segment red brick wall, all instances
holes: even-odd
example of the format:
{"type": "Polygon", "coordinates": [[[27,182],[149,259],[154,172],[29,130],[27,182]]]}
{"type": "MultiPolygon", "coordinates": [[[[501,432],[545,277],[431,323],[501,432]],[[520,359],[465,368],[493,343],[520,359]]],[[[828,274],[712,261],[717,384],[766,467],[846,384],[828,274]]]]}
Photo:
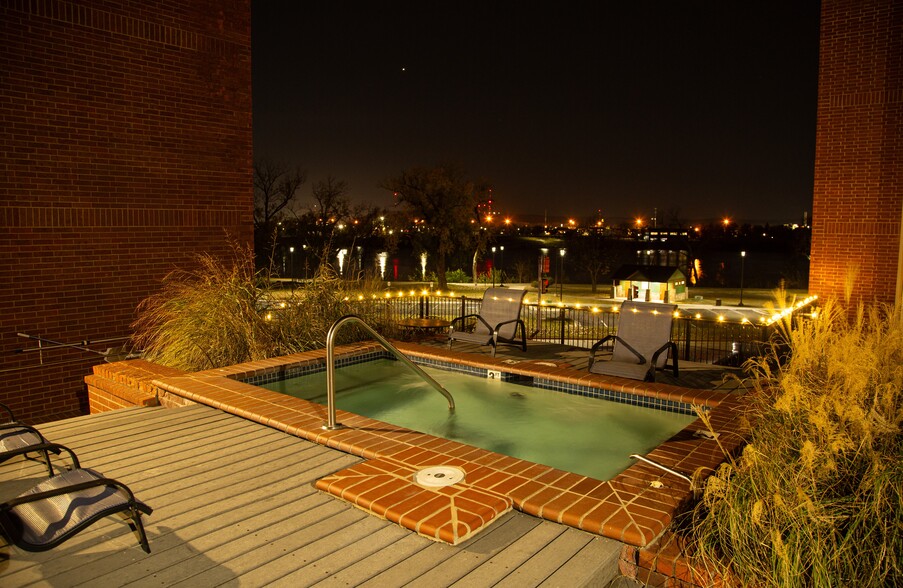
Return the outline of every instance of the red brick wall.
{"type": "Polygon", "coordinates": [[[845,284],[852,279],[852,301],[893,301],[898,282],[903,196],[903,136],[901,132],[903,117],[903,3],[895,0],[822,0],[819,92],[811,260],[809,291],[814,294],[844,298],[845,284]]]}
{"type": "MultiPolygon", "coordinates": [[[[0,400],[12,406],[20,418],[34,422],[87,411],[85,377],[102,356],[73,350],[15,353],[18,348],[35,349],[37,343],[17,337],[18,331],[66,343],[129,336],[137,302],[158,289],[160,279],[174,267],[190,265],[196,252],[228,253],[228,237],[248,245],[252,242],[252,178],[250,0],[0,0],[0,371],[0,400]]],[[[122,344],[117,341],[91,344],[97,351],[122,344]]]]}

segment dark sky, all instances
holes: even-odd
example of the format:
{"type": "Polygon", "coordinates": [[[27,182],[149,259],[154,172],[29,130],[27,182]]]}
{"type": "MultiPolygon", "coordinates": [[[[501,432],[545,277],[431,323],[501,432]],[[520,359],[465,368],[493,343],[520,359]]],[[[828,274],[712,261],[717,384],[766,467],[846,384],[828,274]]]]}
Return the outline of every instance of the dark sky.
{"type": "Polygon", "coordinates": [[[309,196],[311,182],[331,176],[347,182],[352,200],[388,207],[392,198],[376,184],[409,167],[454,163],[474,179],[487,179],[494,188],[496,209],[509,214],[589,217],[598,209],[609,222],[658,212],[662,221],[675,209],[684,221],[703,221],[729,216],[740,222],[795,222],[811,209],[814,164],[820,3],[808,0],[745,2],[731,0],[703,1],[541,2],[529,9],[526,2],[377,2],[252,0],[252,40],[255,156],[302,165],[311,177],[302,192],[309,196]]]}

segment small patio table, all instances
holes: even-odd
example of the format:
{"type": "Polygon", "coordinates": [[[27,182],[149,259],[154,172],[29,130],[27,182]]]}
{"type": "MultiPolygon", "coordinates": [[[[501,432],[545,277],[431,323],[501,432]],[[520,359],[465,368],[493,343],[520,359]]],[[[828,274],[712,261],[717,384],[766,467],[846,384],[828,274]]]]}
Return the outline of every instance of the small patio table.
{"type": "Polygon", "coordinates": [[[451,322],[447,320],[435,318],[411,317],[399,319],[396,324],[401,328],[403,332],[411,336],[418,332],[426,334],[431,332],[436,333],[443,332],[450,327],[451,322]]]}

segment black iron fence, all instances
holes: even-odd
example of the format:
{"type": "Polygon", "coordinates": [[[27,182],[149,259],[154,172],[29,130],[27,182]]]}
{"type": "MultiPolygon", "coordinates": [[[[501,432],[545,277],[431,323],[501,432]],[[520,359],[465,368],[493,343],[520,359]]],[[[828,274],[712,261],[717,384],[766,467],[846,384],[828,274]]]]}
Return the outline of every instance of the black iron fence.
{"type": "MultiPolygon", "coordinates": [[[[672,329],[672,339],[677,345],[679,358],[684,361],[735,365],[747,358],[760,355],[775,331],[775,326],[765,324],[735,323],[683,315],[675,318],[672,329]]],[[[525,321],[528,339],[584,348],[588,348],[607,335],[617,333],[619,314],[615,307],[599,308],[578,306],[540,305],[525,303],[520,317],[525,321]]],[[[391,335],[398,320],[411,317],[429,317],[450,320],[463,315],[479,313],[481,298],[453,297],[430,294],[408,295],[363,299],[351,302],[355,312],[391,335]]]]}

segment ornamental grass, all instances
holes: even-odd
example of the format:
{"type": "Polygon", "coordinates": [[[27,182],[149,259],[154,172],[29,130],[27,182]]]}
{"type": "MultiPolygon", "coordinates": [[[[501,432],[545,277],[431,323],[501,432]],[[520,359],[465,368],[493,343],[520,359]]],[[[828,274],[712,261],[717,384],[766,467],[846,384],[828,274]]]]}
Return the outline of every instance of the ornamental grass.
{"type": "Polygon", "coordinates": [[[737,459],[729,459],[707,480],[701,499],[692,513],[691,550],[708,572],[732,579],[731,584],[754,586],[884,587],[901,585],[903,466],[901,436],[903,373],[903,319],[899,310],[877,305],[851,312],[836,303],[826,302],[816,318],[784,323],[782,345],[775,345],[769,354],[746,364],[754,373],[748,425],[749,442],[737,459]]]}
{"type": "MultiPolygon", "coordinates": [[[[139,304],[133,339],[135,346],[143,352],[143,357],[154,362],[192,372],[295,353],[324,346],[328,330],[335,320],[351,312],[349,294],[351,287],[357,294],[368,285],[341,279],[325,263],[314,277],[299,287],[288,290],[276,288],[268,272],[255,270],[253,253],[235,246],[231,259],[224,259],[207,254],[199,255],[193,268],[174,270],[164,280],[161,290],[139,304]]],[[[352,325],[338,334],[337,343],[361,339],[361,331],[352,325]]],[[[374,321],[379,322],[379,312],[374,321]]]]}

